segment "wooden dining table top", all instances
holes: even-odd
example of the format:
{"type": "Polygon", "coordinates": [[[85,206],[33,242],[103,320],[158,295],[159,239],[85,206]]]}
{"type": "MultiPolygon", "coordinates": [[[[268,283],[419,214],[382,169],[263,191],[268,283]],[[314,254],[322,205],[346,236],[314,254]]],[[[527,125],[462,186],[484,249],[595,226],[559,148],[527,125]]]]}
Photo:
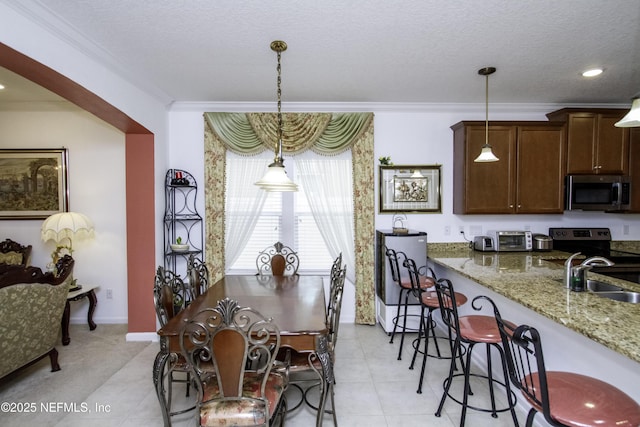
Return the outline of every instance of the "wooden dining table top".
{"type": "Polygon", "coordinates": [[[301,352],[316,350],[316,337],[327,334],[325,311],[326,307],[322,276],[270,276],[248,275],[227,275],[209,287],[207,291],[194,300],[188,307],[175,316],[157,332],[160,338],[169,340],[169,350],[175,352],[179,334],[186,320],[202,309],[215,307],[218,301],[227,297],[238,301],[240,306],[250,307],[258,311],[265,317],[272,317],[275,324],[279,326],[281,337],[281,346],[287,346],[301,352]]]}

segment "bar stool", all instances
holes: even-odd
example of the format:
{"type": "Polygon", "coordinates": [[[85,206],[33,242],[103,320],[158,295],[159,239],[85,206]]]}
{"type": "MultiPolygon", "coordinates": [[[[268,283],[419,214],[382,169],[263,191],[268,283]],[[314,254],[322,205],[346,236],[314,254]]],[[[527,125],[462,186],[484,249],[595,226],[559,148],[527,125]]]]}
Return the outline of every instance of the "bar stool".
{"type": "MultiPolygon", "coordinates": [[[[396,285],[400,287],[400,291],[398,299],[397,312],[393,320],[394,326],[389,343],[393,343],[394,338],[398,327],[398,323],[401,316],[404,319],[400,330],[401,338],[400,347],[397,360],[401,360],[403,346],[404,342],[405,334],[408,330],[406,325],[408,314],[408,300],[412,290],[412,285],[409,278],[403,278],[400,272],[398,257],[399,253],[406,259],[407,257],[405,253],[400,251],[396,252],[393,248],[386,248],[386,255],[389,261],[392,278],[396,285]],[[401,306],[404,306],[404,315],[400,316],[401,306]],[[404,294],[404,303],[403,301],[404,294]]],[[[434,286],[436,280],[425,275],[419,275],[420,288],[426,289],[434,286]]]]}
{"type": "MultiPolygon", "coordinates": [[[[445,402],[448,397],[462,406],[460,426],[464,426],[465,422],[467,409],[491,413],[492,417],[497,418],[499,412],[510,411],[516,427],[520,426],[515,412],[516,399],[515,395],[511,389],[508,375],[505,355],[501,345],[501,336],[494,316],[476,315],[458,316],[456,297],[451,281],[447,279],[441,279],[436,282],[436,289],[443,321],[455,336],[453,347],[453,352],[458,354],[461,360],[463,373],[454,374],[455,366],[455,358],[452,358],[449,373],[443,384],[444,390],[440,403],[435,415],[440,417],[445,402]],[[491,404],[491,408],[484,408],[470,405],[468,399],[472,393],[470,387],[470,376],[486,378],[488,382],[491,404]],[[476,344],[485,344],[487,359],[487,375],[474,374],[470,372],[473,349],[476,344]],[[493,378],[491,356],[491,348],[496,349],[500,355],[504,378],[504,383],[493,378]],[[504,408],[496,408],[494,388],[495,382],[506,389],[508,405],[504,408]],[[461,402],[449,393],[454,378],[464,376],[463,397],[461,402]],[[467,344],[466,362],[462,362],[461,343],[467,344]]],[[[476,306],[472,304],[474,309],[479,310],[476,306]]]]}
{"type": "Polygon", "coordinates": [[[514,386],[520,390],[525,398],[532,405],[527,418],[526,427],[532,426],[536,413],[541,412],[548,423],[555,427],[588,426],[592,427],[605,426],[613,426],[636,427],[640,425],[640,405],[624,392],[605,382],[591,377],[569,372],[547,371],[545,367],[540,334],[536,329],[527,325],[515,326],[503,320],[495,303],[485,295],[475,299],[485,298],[492,305],[509,367],[510,379],[514,386]]]}
{"type": "MultiPolygon", "coordinates": [[[[413,369],[419,350],[423,330],[425,335],[422,365],[420,377],[417,391],[418,395],[422,393],[422,389],[425,371],[427,357],[435,357],[439,359],[455,358],[455,354],[453,350],[453,340],[450,328],[448,331],[448,336],[447,338],[451,353],[451,356],[443,356],[440,351],[438,343],[438,338],[435,333],[435,321],[433,318],[433,312],[440,308],[437,292],[427,289],[423,289],[419,287],[419,274],[414,259],[406,258],[402,265],[407,269],[413,292],[421,303],[421,319],[417,338],[414,344],[414,352],[409,369],[413,369]],[[429,342],[430,336],[433,341],[436,349],[436,355],[432,356],[428,354],[429,342]],[[427,313],[425,317],[425,309],[427,313]]],[[[458,306],[462,305],[467,302],[467,297],[463,294],[455,292],[455,301],[458,306]]]]}

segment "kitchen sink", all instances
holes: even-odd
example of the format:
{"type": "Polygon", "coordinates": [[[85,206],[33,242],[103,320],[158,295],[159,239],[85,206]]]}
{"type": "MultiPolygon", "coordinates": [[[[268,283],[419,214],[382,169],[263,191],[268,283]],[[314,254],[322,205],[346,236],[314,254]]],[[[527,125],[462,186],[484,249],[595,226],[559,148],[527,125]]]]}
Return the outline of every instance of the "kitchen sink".
{"type": "Polygon", "coordinates": [[[636,304],[640,303],[640,292],[620,291],[616,292],[594,292],[594,294],[600,297],[606,298],[618,301],[631,303],[636,304]]]}
{"type": "Polygon", "coordinates": [[[596,280],[588,279],[587,282],[587,290],[594,292],[606,292],[619,291],[623,291],[624,289],[618,286],[596,280]]]}

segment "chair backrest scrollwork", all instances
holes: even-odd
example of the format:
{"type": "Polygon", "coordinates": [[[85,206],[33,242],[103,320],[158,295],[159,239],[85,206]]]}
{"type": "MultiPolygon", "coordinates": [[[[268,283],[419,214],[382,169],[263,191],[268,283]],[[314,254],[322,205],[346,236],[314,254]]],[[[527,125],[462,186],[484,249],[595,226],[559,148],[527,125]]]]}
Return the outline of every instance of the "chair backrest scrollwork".
{"type": "Polygon", "coordinates": [[[299,263],[299,259],[297,253],[287,246],[277,241],[274,245],[267,248],[258,254],[256,261],[256,266],[258,271],[257,275],[272,275],[276,276],[291,275],[297,274],[299,263]]]}
{"type": "Polygon", "coordinates": [[[205,388],[203,382],[214,377],[217,384],[217,395],[207,396],[207,400],[256,400],[243,395],[243,386],[247,380],[260,390],[258,400],[266,401],[265,388],[277,353],[280,347],[280,331],[270,318],[266,318],[259,312],[248,307],[241,307],[236,300],[226,298],[219,301],[216,307],[210,307],[200,311],[190,318],[181,331],[179,337],[181,351],[192,371],[199,395],[197,400],[198,404],[203,402],[202,390],[205,388]]]}
{"type": "Polygon", "coordinates": [[[189,284],[193,293],[196,298],[205,292],[209,286],[209,272],[205,263],[201,259],[196,258],[194,254],[190,254],[187,264],[187,276],[189,284]]]}
{"type": "Polygon", "coordinates": [[[185,286],[184,282],[180,276],[171,271],[159,266],[157,269],[154,282],[154,300],[156,313],[161,327],[165,326],[168,321],[185,308],[194,298],[193,292],[185,286]]]}

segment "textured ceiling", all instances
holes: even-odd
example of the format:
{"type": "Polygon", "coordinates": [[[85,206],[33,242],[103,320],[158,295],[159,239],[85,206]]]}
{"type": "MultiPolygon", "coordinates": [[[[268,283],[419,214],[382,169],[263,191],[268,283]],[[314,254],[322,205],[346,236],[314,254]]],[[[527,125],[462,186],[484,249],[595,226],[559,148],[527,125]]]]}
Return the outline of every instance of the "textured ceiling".
{"type": "Polygon", "coordinates": [[[475,103],[484,101],[484,79],[476,71],[485,66],[498,67],[489,80],[491,103],[550,103],[559,104],[630,103],[631,96],[640,91],[640,1],[634,0],[366,0],[335,0],[313,1],[289,0],[21,0],[14,7],[56,31],[138,85],[169,101],[202,102],[266,102],[275,100],[276,74],[276,54],[269,49],[270,41],[281,38],[290,46],[282,56],[282,102],[364,102],[475,103]],[[606,70],[600,77],[585,80],[580,72],[595,65],[606,70]]]}

